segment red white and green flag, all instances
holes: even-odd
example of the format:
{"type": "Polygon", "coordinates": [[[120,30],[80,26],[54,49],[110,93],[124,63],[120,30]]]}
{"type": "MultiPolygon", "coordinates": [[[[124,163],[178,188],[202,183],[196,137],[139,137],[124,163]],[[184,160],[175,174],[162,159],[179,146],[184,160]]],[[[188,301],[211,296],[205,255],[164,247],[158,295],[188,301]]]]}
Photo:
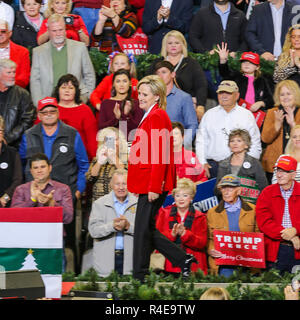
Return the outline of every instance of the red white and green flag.
{"type": "Polygon", "coordinates": [[[38,269],[45,284],[46,297],[51,298],[61,298],[62,268],[63,240],[63,225],[62,220],[63,210],[60,206],[43,208],[16,208],[0,209],[0,264],[6,271],[21,270],[29,270],[38,269]]]}

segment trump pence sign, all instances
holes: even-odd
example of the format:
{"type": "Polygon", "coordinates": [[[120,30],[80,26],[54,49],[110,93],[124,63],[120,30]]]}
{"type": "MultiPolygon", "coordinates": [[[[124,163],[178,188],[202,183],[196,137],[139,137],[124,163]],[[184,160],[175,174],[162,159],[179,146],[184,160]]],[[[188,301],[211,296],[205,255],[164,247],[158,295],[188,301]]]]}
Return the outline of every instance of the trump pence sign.
{"type": "Polygon", "coordinates": [[[248,232],[222,231],[214,230],[214,243],[215,249],[219,251],[223,254],[221,258],[214,259],[217,265],[231,265],[249,267],[261,268],[265,268],[265,258],[264,241],[264,237],[262,233],[248,232]]]}

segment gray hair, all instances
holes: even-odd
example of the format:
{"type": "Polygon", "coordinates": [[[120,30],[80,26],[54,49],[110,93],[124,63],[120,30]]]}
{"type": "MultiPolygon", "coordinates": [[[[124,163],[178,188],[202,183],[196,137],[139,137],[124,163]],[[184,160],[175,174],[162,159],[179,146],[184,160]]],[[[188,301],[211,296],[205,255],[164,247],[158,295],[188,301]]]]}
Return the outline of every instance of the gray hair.
{"type": "Polygon", "coordinates": [[[11,29],[9,25],[8,21],[4,20],[5,19],[0,19],[0,25],[3,24],[6,26],[7,30],[11,31],[11,29]]]}
{"type": "Polygon", "coordinates": [[[51,15],[48,19],[48,27],[49,25],[49,24],[61,21],[65,24],[65,21],[63,15],[62,15],[55,13],[51,15]]]}
{"type": "Polygon", "coordinates": [[[13,61],[9,59],[0,59],[0,73],[1,73],[3,69],[14,68],[16,68],[16,63],[13,61]]]}

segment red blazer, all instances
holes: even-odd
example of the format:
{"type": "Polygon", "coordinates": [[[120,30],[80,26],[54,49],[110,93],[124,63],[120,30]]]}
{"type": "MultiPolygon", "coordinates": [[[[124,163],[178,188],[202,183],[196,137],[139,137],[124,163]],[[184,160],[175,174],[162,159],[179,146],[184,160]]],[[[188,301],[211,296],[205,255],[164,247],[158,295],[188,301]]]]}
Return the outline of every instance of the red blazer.
{"type": "Polygon", "coordinates": [[[29,50],[26,48],[22,46],[18,45],[11,41],[9,42],[10,48],[10,59],[16,63],[17,64],[16,71],[15,84],[21,87],[26,88],[29,83],[30,79],[30,61],[29,50]]]}
{"type": "MultiPolygon", "coordinates": [[[[184,250],[188,253],[193,254],[199,263],[197,264],[193,263],[191,266],[191,271],[196,271],[200,268],[207,275],[207,261],[206,257],[205,248],[207,241],[207,227],[206,216],[201,212],[196,210],[195,215],[192,226],[190,230],[186,230],[185,234],[181,238],[181,244],[184,250]]],[[[171,208],[174,206],[169,206],[161,209],[160,208],[156,223],[156,228],[163,234],[171,241],[173,242],[177,239],[171,235],[172,229],[169,228],[169,223],[174,219],[170,217],[171,208]]],[[[181,272],[181,269],[178,267],[174,267],[170,261],[166,259],[165,266],[165,271],[170,272],[181,272]]],[[[179,224],[181,220],[180,217],[177,213],[177,220],[179,224]]]]}
{"type": "MultiPolygon", "coordinates": [[[[276,262],[278,252],[281,239],[280,231],[284,229],[281,225],[284,211],[285,202],[281,194],[280,188],[278,184],[274,184],[266,187],[260,194],[257,200],[256,207],[256,219],[260,231],[264,233],[265,242],[266,258],[267,261],[276,262]]],[[[293,192],[289,200],[289,211],[292,224],[297,230],[297,235],[300,236],[300,183],[294,182],[293,192]]],[[[295,259],[300,259],[300,250],[294,250],[295,254],[295,259]]]]}
{"type": "Polygon", "coordinates": [[[171,122],[166,112],[155,105],[147,116],[138,127],[135,136],[134,140],[130,149],[128,169],[128,178],[127,183],[129,191],[138,194],[146,194],[149,192],[161,193],[165,191],[172,191],[176,185],[176,174],[174,162],[173,143],[173,138],[171,135],[172,127],[171,122]]]}

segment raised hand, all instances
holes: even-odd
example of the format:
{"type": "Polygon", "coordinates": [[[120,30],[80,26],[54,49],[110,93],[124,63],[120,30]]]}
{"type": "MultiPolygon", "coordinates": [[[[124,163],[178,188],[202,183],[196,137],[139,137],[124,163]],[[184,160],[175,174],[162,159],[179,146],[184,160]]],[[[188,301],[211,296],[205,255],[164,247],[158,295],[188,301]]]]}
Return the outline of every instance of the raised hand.
{"type": "Polygon", "coordinates": [[[217,49],[214,50],[219,54],[220,62],[222,64],[226,63],[228,59],[229,51],[227,48],[227,43],[222,42],[221,47],[218,45],[217,44],[217,49]]]}

